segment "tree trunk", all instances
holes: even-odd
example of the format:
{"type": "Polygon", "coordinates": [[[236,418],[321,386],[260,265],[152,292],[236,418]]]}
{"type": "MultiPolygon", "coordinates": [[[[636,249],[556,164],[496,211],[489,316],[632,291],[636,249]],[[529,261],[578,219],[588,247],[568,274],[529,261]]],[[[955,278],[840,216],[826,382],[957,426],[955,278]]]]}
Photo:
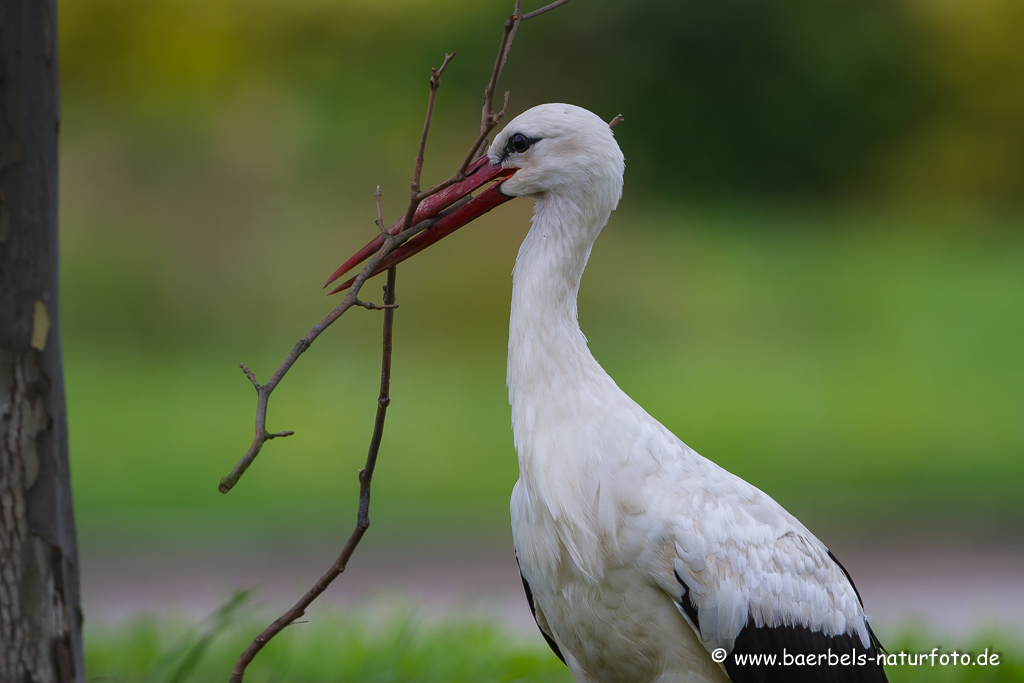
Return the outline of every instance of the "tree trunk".
{"type": "Polygon", "coordinates": [[[58,309],[57,139],[59,119],[56,0],[0,0],[0,681],[16,683],[80,682],[84,680],[77,552],[68,464],[67,436],[58,309]]]}

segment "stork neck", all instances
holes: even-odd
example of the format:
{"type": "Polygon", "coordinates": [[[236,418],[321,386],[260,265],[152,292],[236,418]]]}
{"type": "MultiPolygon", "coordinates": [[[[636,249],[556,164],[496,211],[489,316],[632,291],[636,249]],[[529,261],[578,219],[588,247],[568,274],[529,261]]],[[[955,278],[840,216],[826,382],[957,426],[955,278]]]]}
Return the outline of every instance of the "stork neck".
{"type": "Polygon", "coordinates": [[[609,216],[612,207],[604,208],[589,202],[579,203],[556,196],[546,196],[537,201],[532,228],[520,248],[514,271],[507,376],[514,423],[519,409],[526,403],[548,410],[556,409],[556,404],[572,403],[574,394],[584,390],[587,380],[606,376],[590,352],[577,320],[577,297],[581,278],[594,242],[609,216]]]}

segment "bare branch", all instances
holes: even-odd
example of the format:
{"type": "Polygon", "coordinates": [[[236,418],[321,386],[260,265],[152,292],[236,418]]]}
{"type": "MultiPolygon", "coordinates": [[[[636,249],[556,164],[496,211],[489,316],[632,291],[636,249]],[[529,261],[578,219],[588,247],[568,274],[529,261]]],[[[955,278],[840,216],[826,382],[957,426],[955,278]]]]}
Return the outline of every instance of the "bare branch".
{"type": "Polygon", "coordinates": [[[417,154],[415,160],[412,187],[412,196],[419,193],[422,168],[426,143],[432,120],[437,91],[440,85],[440,78],[450,62],[457,53],[453,52],[446,55],[441,67],[437,69],[431,69],[430,86],[430,94],[428,100],[428,106],[417,154]]]}
{"type": "Polygon", "coordinates": [[[481,114],[480,134],[483,138],[497,122],[493,116],[493,101],[496,88],[512,45],[512,40],[521,20],[518,14],[513,14],[503,23],[503,32],[498,54],[492,72],[491,78],[484,90],[484,102],[481,114]]]}
{"type": "Polygon", "coordinates": [[[376,310],[397,309],[399,304],[383,305],[378,305],[371,302],[364,301],[356,299],[355,305],[362,307],[368,310],[376,310]]]}
{"type": "MultiPolygon", "coordinates": [[[[383,244],[377,253],[367,261],[362,271],[356,276],[346,296],[333,311],[311,329],[295,346],[265,385],[259,385],[253,372],[243,365],[243,369],[257,391],[257,407],[254,439],[250,447],[229,475],[220,480],[219,490],[224,494],[233,487],[258,455],[269,436],[265,426],[268,400],[270,395],[291,367],[321,333],[357,302],[359,289],[388,254],[411,237],[428,228],[436,221],[436,217],[411,225],[417,206],[426,198],[464,179],[466,170],[490,132],[507,111],[508,95],[506,91],[502,110],[495,114],[493,110],[493,96],[519,22],[551,10],[568,0],[559,0],[545,7],[520,17],[518,0],[515,13],[505,21],[497,59],[485,92],[480,131],[457,173],[425,192],[418,192],[425,148],[441,76],[456,53],[447,53],[440,68],[431,70],[430,89],[427,112],[415,163],[410,202],[400,227],[394,235],[382,229],[383,244]]],[[[378,228],[383,223],[378,209],[378,228]]]]}
{"type": "Polygon", "coordinates": [[[508,31],[508,38],[500,55],[500,66],[498,66],[496,76],[493,81],[493,87],[491,91],[492,99],[494,91],[506,64],[518,27],[522,20],[522,14],[520,4],[520,0],[516,0],[513,15],[508,19],[512,20],[512,24],[508,31]]]}
{"type": "Polygon", "coordinates": [[[381,233],[382,238],[386,240],[388,236],[388,233],[383,223],[381,205],[382,193],[381,186],[378,184],[374,195],[377,209],[377,218],[375,222],[381,233]]]}
{"type": "Polygon", "coordinates": [[[494,120],[495,124],[503,118],[507,112],[510,93],[510,91],[506,91],[504,94],[503,105],[502,109],[494,116],[494,120]]]}
{"type": "Polygon", "coordinates": [[[463,181],[467,178],[464,174],[466,168],[462,168],[456,174],[420,193],[419,197],[421,200],[431,196],[450,186],[463,181]]]}
{"type": "Polygon", "coordinates": [[[377,412],[365,465],[359,472],[360,492],[356,526],[334,564],[298,602],[257,636],[236,662],[231,678],[232,683],[242,683],[246,668],[260,650],[278,633],[304,615],[306,609],[345,569],[350,558],[369,526],[370,487],[379,452],[387,409],[390,403],[390,381],[395,300],[396,268],[389,267],[382,306],[358,299],[359,290],[378,266],[397,248],[414,236],[434,225],[441,218],[472,198],[466,197],[437,214],[413,224],[417,208],[423,200],[466,178],[465,173],[495,126],[507,112],[509,93],[505,92],[502,110],[493,112],[495,92],[519,23],[555,8],[569,0],[558,0],[539,10],[521,15],[520,0],[516,0],[514,14],[504,22],[502,37],[491,78],[486,88],[480,130],[463,163],[455,174],[425,191],[419,190],[426,145],[441,77],[456,53],[447,53],[441,67],[431,70],[428,107],[414,165],[409,204],[403,218],[389,229],[383,224],[380,185],[376,187],[377,226],[381,234],[381,245],[354,279],[345,298],[297,343],[265,385],[259,384],[255,375],[244,363],[239,365],[257,391],[257,404],[254,439],[248,450],[228,476],[221,480],[219,490],[224,494],[231,489],[252,463],[268,440],[293,435],[291,431],[270,432],[266,430],[267,409],[270,395],[297,360],[325,330],[353,306],[384,311],[381,380],[377,412]]]}
{"type": "Polygon", "coordinates": [[[432,69],[431,85],[435,90],[440,84],[440,77],[446,69],[451,61],[458,53],[453,51],[452,53],[447,53],[441,67],[435,71],[432,69]]]}
{"type": "Polygon", "coordinates": [[[569,0],[557,0],[544,7],[526,14],[521,17],[522,22],[528,20],[552,10],[569,2],[569,0]]]}
{"type": "MultiPolygon", "coordinates": [[[[409,239],[432,226],[441,217],[447,214],[443,212],[437,216],[420,222],[396,235],[388,234],[381,249],[372,256],[354,280],[346,296],[334,310],[312,328],[295,346],[265,385],[258,384],[253,372],[243,363],[241,367],[257,390],[257,404],[255,434],[252,444],[230,473],[221,480],[218,489],[222,494],[230,491],[259,454],[268,438],[266,427],[267,408],[270,395],[297,360],[312,344],[318,336],[354,305],[366,306],[359,301],[358,294],[362,286],[381,262],[393,251],[409,239]]],[[[451,207],[449,211],[463,203],[459,202],[451,207]]]]}
{"type": "Polygon", "coordinates": [[[257,388],[257,403],[256,422],[254,439],[248,450],[229,475],[222,479],[218,488],[221,493],[226,493],[231,490],[258,455],[268,438],[266,427],[267,408],[270,395],[297,360],[311,345],[321,333],[357,302],[359,290],[379,263],[392,251],[412,236],[418,226],[398,236],[389,236],[384,245],[375,255],[368,260],[366,266],[357,276],[347,295],[334,310],[312,328],[294,347],[266,384],[260,385],[256,382],[254,374],[242,365],[243,369],[257,388]]]}
{"type": "Polygon", "coordinates": [[[247,367],[245,363],[240,363],[239,366],[243,371],[257,390],[259,392],[260,386],[256,378],[254,373],[247,367]]]}
{"type": "Polygon", "coordinates": [[[483,146],[486,142],[493,127],[493,125],[482,128],[477,137],[463,161],[459,170],[459,175],[464,174],[469,165],[478,157],[477,152],[483,153],[483,146]]]}
{"type": "Polygon", "coordinates": [[[521,15],[520,0],[516,0],[513,14],[507,18],[503,25],[503,33],[490,80],[484,90],[484,103],[482,108],[479,134],[460,169],[461,174],[475,158],[492,130],[507,112],[508,98],[507,92],[502,110],[494,114],[494,97],[500,77],[508,58],[516,32],[520,23],[545,13],[561,5],[565,4],[570,0],[559,0],[532,12],[521,15]]]}
{"type": "Polygon", "coordinates": [[[307,608],[346,569],[348,561],[370,525],[369,510],[371,483],[379,452],[387,409],[390,403],[390,384],[395,298],[396,268],[392,267],[388,271],[387,282],[384,293],[385,308],[383,330],[381,382],[377,403],[377,410],[365,465],[358,473],[360,491],[356,525],[338,557],[325,574],[292,607],[257,636],[237,660],[230,679],[231,683],[242,683],[246,668],[260,650],[278,633],[304,615],[307,608]]]}
{"type": "Polygon", "coordinates": [[[431,69],[430,88],[430,94],[428,100],[428,106],[417,154],[415,160],[413,178],[411,185],[411,199],[404,218],[402,226],[403,231],[411,227],[416,209],[421,201],[420,188],[420,183],[426,143],[432,120],[437,91],[440,85],[440,78],[447,66],[457,53],[453,52],[446,55],[441,67],[437,69],[431,69]]]}
{"type": "Polygon", "coordinates": [[[507,112],[509,96],[509,91],[505,91],[503,106],[499,112],[489,114],[489,122],[487,126],[481,130],[476,140],[464,160],[459,173],[463,173],[473,161],[486,153],[486,147],[490,134],[499,121],[500,122],[507,112]]]}
{"type": "Polygon", "coordinates": [[[520,23],[545,13],[568,2],[570,0],[558,0],[544,7],[526,14],[522,14],[520,6],[520,0],[516,0],[513,14],[505,21],[502,41],[492,74],[491,80],[485,88],[485,103],[481,121],[481,132],[489,123],[493,106],[493,100],[497,85],[506,63],[517,31],[520,23]]]}

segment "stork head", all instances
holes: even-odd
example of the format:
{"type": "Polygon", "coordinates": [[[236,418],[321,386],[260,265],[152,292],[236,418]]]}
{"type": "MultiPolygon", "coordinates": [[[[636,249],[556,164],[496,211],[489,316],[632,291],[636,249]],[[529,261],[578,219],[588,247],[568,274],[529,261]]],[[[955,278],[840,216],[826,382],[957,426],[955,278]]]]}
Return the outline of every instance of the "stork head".
{"type": "MultiPolygon", "coordinates": [[[[535,198],[539,205],[550,200],[569,203],[592,217],[607,216],[616,206],[621,196],[624,159],[608,124],[591,112],[570,104],[545,104],[530,109],[513,119],[498,135],[485,156],[467,168],[465,179],[424,200],[416,210],[413,222],[431,221],[432,225],[392,252],[372,273],[377,274],[421,251],[496,206],[514,197],[525,196],[535,198]],[[474,195],[470,194],[496,180],[502,181],[474,195]]],[[[336,270],[325,287],[368,258],[383,245],[383,238],[378,236],[336,270]]],[[[348,288],[355,278],[336,288],[332,293],[348,288]]],[[[398,234],[399,223],[392,226],[391,233],[398,234]]]]}
{"type": "Polygon", "coordinates": [[[488,152],[490,162],[515,171],[500,187],[502,193],[512,197],[527,196],[539,199],[550,196],[556,196],[595,208],[613,210],[621,197],[625,159],[608,124],[590,111],[571,104],[543,104],[530,109],[513,119],[495,139],[488,152]]]}

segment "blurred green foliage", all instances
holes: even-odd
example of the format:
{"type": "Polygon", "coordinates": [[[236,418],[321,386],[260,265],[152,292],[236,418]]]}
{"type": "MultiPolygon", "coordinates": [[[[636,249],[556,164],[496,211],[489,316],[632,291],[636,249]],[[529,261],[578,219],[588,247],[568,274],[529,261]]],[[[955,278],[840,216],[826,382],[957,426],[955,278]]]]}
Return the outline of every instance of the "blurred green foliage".
{"type": "MultiPolygon", "coordinates": [[[[513,91],[513,113],[543,101],[570,101],[610,116],[622,112],[628,123],[618,132],[627,147],[634,192],[641,187],[709,200],[737,194],[774,197],[873,197],[1019,204],[1024,195],[1024,54],[1017,42],[1024,29],[1024,8],[1018,0],[983,0],[967,3],[908,0],[638,0],[629,3],[585,0],[524,26],[504,85],[513,91]]],[[[222,116],[230,128],[254,106],[292,117],[279,134],[295,141],[306,161],[403,159],[411,155],[407,135],[396,133],[421,116],[426,65],[439,63],[443,51],[458,50],[462,56],[446,77],[440,126],[443,139],[473,130],[473,116],[507,8],[500,3],[406,0],[386,2],[306,0],[284,4],[261,0],[147,0],[68,0],[61,3],[61,42],[65,95],[76,106],[91,101],[93,115],[109,123],[145,128],[157,139],[170,130],[205,126],[211,116],[222,116]]]]}
{"type": "MultiPolygon", "coordinates": [[[[644,184],[701,197],[740,193],[773,196],[825,196],[862,190],[876,178],[878,155],[918,123],[931,96],[930,78],[915,49],[919,34],[902,3],[888,0],[845,0],[823,3],[812,0],[655,0],[635,3],[597,3],[577,21],[563,17],[571,28],[565,41],[551,22],[545,27],[547,40],[537,38],[538,45],[557,45],[564,49],[534,52],[540,60],[573,64],[574,95],[588,98],[601,111],[623,111],[631,129],[623,128],[622,137],[632,142],[630,166],[644,184]]],[[[565,85],[553,79],[544,81],[542,99],[557,97],[565,85]]]]}
{"type": "MultiPolygon", "coordinates": [[[[1024,475],[1024,236],[1018,205],[1024,186],[1024,13],[1018,0],[947,2],[699,0],[576,1],[521,28],[506,74],[513,114],[542,101],[567,100],[628,120],[615,130],[629,161],[625,200],[597,246],[582,289],[581,320],[596,355],[629,393],[699,451],[763,488],[806,519],[867,529],[897,525],[1021,528],[1024,475]]],[[[300,336],[333,305],[318,289],[325,275],[374,232],[373,186],[383,184],[385,218],[400,212],[424,112],[428,67],[454,48],[460,54],[444,77],[424,181],[438,180],[457,165],[477,130],[480,99],[508,5],[478,2],[271,0],[61,0],[63,305],[75,493],[83,531],[108,532],[120,524],[211,534],[221,524],[348,524],[377,394],[379,315],[356,310],[321,339],[274,394],[268,427],[297,433],[271,444],[230,497],[215,488],[251,440],[253,394],[236,363],[246,361],[264,381],[300,336]]],[[[393,399],[373,500],[378,529],[462,522],[506,530],[507,498],[516,475],[503,378],[511,266],[531,208],[515,201],[400,270],[393,399]]]]}
{"type": "MultiPolygon", "coordinates": [[[[845,523],[861,531],[926,524],[934,530],[988,524],[995,535],[1024,521],[1019,492],[1024,478],[1024,360],[1019,348],[1024,332],[1024,241],[1017,227],[972,220],[951,221],[945,232],[907,216],[790,214],[785,231],[761,215],[667,211],[616,215],[595,249],[581,293],[580,318],[596,355],[624,389],[693,447],[764,489],[813,525],[845,523]]],[[[317,289],[346,248],[323,232],[295,229],[285,238],[263,238],[223,282],[220,267],[197,254],[187,264],[173,252],[138,267],[118,252],[72,251],[66,262],[67,366],[77,501],[88,529],[106,528],[117,519],[146,525],[160,518],[199,533],[240,518],[264,524],[335,525],[355,508],[355,469],[361,464],[372,422],[379,368],[379,315],[356,310],[320,340],[287,377],[272,399],[269,429],[295,429],[296,436],[270,444],[234,492],[222,497],[214,490],[251,438],[253,393],[236,364],[244,359],[264,380],[305,330],[332,306],[317,289]]],[[[391,407],[373,506],[382,531],[452,522],[503,530],[516,469],[503,379],[511,265],[529,206],[513,205],[401,269],[391,407]]]]}

